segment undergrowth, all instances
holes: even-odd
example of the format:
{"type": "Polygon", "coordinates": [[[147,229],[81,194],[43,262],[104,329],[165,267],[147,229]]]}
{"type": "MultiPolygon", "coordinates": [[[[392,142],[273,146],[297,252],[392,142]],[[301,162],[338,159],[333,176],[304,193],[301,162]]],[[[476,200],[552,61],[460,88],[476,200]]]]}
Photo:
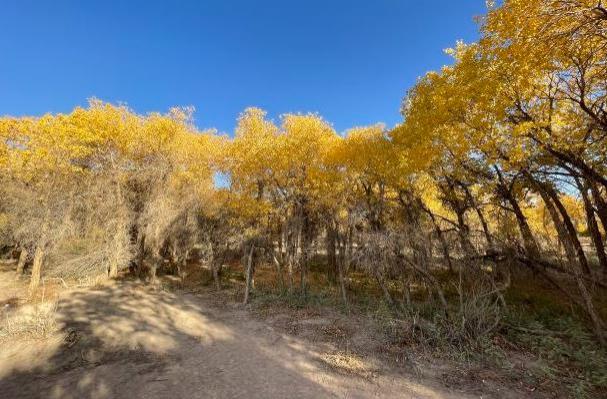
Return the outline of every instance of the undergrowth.
{"type": "MultiPolygon", "coordinates": [[[[447,312],[434,300],[414,300],[407,308],[388,306],[377,292],[373,292],[369,282],[359,281],[353,286],[363,287],[362,292],[349,292],[350,303],[348,309],[353,314],[370,316],[375,320],[378,332],[391,344],[412,348],[436,358],[446,359],[471,368],[478,367],[499,370],[513,381],[523,381],[533,386],[542,386],[548,390],[565,386],[570,397],[583,399],[600,397],[607,394],[607,351],[599,346],[588,328],[585,320],[571,316],[561,308],[567,304],[548,298],[555,293],[538,291],[520,295],[521,288],[511,289],[507,298],[508,306],[502,313],[487,317],[484,305],[461,307],[452,298],[447,312]]],[[[262,283],[256,287],[253,302],[256,309],[268,311],[277,306],[292,309],[312,309],[327,308],[347,312],[336,287],[327,285],[312,286],[304,296],[297,290],[290,291],[262,283]]]]}

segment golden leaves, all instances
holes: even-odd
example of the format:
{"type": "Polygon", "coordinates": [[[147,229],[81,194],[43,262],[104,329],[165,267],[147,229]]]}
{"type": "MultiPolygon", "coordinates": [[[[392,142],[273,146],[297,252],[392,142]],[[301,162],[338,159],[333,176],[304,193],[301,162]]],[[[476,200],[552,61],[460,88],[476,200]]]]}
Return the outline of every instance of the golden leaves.
{"type": "Polygon", "coordinates": [[[77,108],[70,114],[45,115],[39,118],[0,118],[0,133],[2,138],[1,155],[3,166],[14,177],[27,180],[42,179],[50,174],[63,175],[66,180],[72,175],[100,173],[108,169],[135,170],[146,165],[151,159],[162,159],[173,164],[174,179],[209,185],[212,177],[211,160],[216,141],[212,134],[197,132],[189,122],[191,119],[187,109],[173,109],[167,115],[153,114],[146,116],[137,115],[124,106],[116,106],[92,99],[89,108],[77,108]]]}

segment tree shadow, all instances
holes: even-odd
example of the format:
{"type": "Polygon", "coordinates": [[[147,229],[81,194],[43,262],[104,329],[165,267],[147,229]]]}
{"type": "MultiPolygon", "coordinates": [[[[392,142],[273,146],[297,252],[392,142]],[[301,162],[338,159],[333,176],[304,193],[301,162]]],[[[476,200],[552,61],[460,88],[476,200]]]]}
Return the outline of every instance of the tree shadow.
{"type": "Polygon", "coordinates": [[[325,388],[308,378],[311,366],[285,351],[283,356],[274,352],[262,326],[223,316],[220,310],[207,306],[195,296],[154,289],[132,281],[122,281],[106,286],[73,291],[60,301],[56,311],[60,332],[56,346],[46,351],[40,349],[40,342],[34,341],[15,350],[9,358],[0,359],[0,398],[98,398],[143,397],[147,398],[236,397],[304,397],[315,398],[332,396],[325,388]]]}

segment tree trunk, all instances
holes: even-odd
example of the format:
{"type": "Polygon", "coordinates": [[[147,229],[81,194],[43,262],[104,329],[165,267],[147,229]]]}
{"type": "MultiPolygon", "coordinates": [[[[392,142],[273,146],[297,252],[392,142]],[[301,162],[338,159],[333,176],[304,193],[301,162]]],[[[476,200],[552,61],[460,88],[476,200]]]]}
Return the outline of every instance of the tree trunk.
{"type": "MultiPolygon", "coordinates": [[[[111,278],[116,278],[118,275],[118,263],[117,254],[115,251],[111,256],[110,263],[108,271],[108,277],[111,278]]],[[[116,243],[116,239],[115,238],[114,243],[116,243]]]]}
{"type": "Polygon", "coordinates": [[[389,306],[393,307],[395,306],[395,302],[386,285],[383,276],[377,271],[376,270],[375,275],[376,279],[381,289],[385,299],[389,306]]]}
{"type": "Polygon", "coordinates": [[[576,268],[575,273],[577,285],[585,305],[588,314],[593,324],[593,328],[596,336],[599,341],[602,345],[605,345],[605,338],[604,323],[597,311],[595,309],[592,298],[585,285],[579,273],[576,268]]]}
{"type": "Polygon", "coordinates": [[[157,270],[158,266],[157,265],[158,260],[157,259],[153,259],[155,260],[151,263],[148,273],[149,282],[154,283],[156,282],[156,278],[157,270]]]}
{"type": "Polygon", "coordinates": [[[579,170],[580,173],[589,181],[593,181],[607,189],[607,178],[587,164],[585,161],[574,154],[570,152],[562,152],[558,151],[553,147],[546,143],[540,142],[535,136],[534,139],[547,149],[553,156],[564,163],[570,165],[579,170]]]}
{"type": "Polygon", "coordinates": [[[139,243],[137,263],[137,273],[140,278],[143,274],[144,270],[145,252],[145,241],[146,239],[145,234],[142,234],[139,239],[139,243]]]}
{"type": "Polygon", "coordinates": [[[278,242],[278,259],[282,265],[283,263],[284,265],[284,258],[285,258],[283,253],[284,249],[284,243],[286,234],[285,233],[285,228],[284,223],[281,227],[281,231],[280,236],[278,242]]]}
{"type": "Polygon", "coordinates": [[[285,289],[285,283],[283,274],[282,265],[279,260],[275,253],[271,256],[273,257],[273,262],[276,268],[277,277],[281,291],[285,289]]]}
{"type": "Polygon", "coordinates": [[[288,288],[289,292],[293,292],[294,280],[294,273],[293,256],[289,256],[288,263],[287,262],[288,282],[288,288]]]}
{"type": "MultiPolygon", "coordinates": [[[[349,303],[348,303],[346,286],[345,277],[345,271],[344,273],[346,258],[345,253],[342,254],[341,252],[343,251],[345,252],[345,246],[340,246],[340,256],[336,260],[338,271],[338,276],[340,288],[341,293],[343,302],[347,312],[349,313],[349,303]]],[[[338,236],[336,240],[339,240],[338,236]]]]}
{"type": "Polygon", "coordinates": [[[588,229],[590,235],[592,239],[602,272],[604,277],[607,277],[607,255],[605,251],[605,247],[598,225],[595,215],[594,209],[588,195],[588,188],[583,185],[576,177],[576,182],[583,199],[588,229]]]}
{"type": "Polygon", "coordinates": [[[292,245],[292,235],[290,227],[286,226],[284,236],[285,236],[284,245],[284,262],[286,267],[287,279],[287,288],[290,293],[293,288],[293,268],[292,245]]]}
{"type": "Polygon", "coordinates": [[[330,282],[335,282],[338,272],[338,267],[336,255],[336,233],[335,229],[333,225],[327,227],[326,247],[327,257],[327,277],[330,282]]]}
{"type": "Polygon", "coordinates": [[[473,207],[478,217],[480,222],[489,248],[493,248],[493,241],[492,236],[489,229],[488,224],[481,209],[477,204],[472,195],[468,187],[462,184],[462,186],[469,201],[471,206],[473,207]]]}
{"type": "Polygon", "coordinates": [[[517,201],[511,193],[506,197],[506,198],[512,208],[516,218],[520,233],[523,239],[523,242],[527,256],[532,259],[538,259],[540,255],[539,245],[537,243],[529,225],[527,219],[523,213],[517,201]]]}
{"type": "Polygon", "coordinates": [[[307,255],[303,254],[301,259],[300,262],[300,287],[301,293],[305,298],[307,295],[307,255]]]}
{"type": "Polygon", "coordinates": [[[116,260],[114,259],[113,259],[110,264],[108,275],[111,278],[116,278],[118,275],[118,264],[116,260]]]}
{"type": "Polygon", "coordinates": [[[219,270],[221,266],[221,261],[218,259],[213,258],[211,265],[212,272],[215,288],[218,291],[222,290],[221,289],[221,282],[220,277],[219,270]]]}
{"type": "Polygon", "coordinates": [[[221,283],[220,278],[219,271],[221,267],[222,261],[217,248],[218,245],[211,243],[210,252],[211,252],[210,256],[211,258],[210,263],[212,275],[216,291],[221,291],[221,283]]]}
{"type": "MultiPolygon", "coordinates": [[[[118,278],[118,260],[116,256],[113,256],[108,273],[109,278],[118,278]]],[[[115,195],[115,203],[118,204],[122,203],[123,199],[121,184],[119,180],[114,181],[115,195]]],[[[120,231],[118,227],[114,236],[114,243],[118,248],[120,231]]],[[[126,215],[122,215],[123,217],[126,215]]]]}
{"type": "Polygon", "coordinates": [[[543,188],[541,185],[536,182],[536,186],[544,202],[554,224],[559,240],[563,246],[568,260],[571,267],[575,267],[577,265],[577,261],[574,247],[570,240],[565,226],[559,215],[559,214],[551,198],[543,188]]]}
{"type": "Polygon", "coordinates": [[[430,217],[432,222],[440,244],[443,255],[448,267],[448,269],[452,274],[453,270],[453,267],[449,251],[449,247],[442,231],[434,215],[430,210],[426,210],[430,217]]]}
{"type": "Polygon", "coordinates": [[[307,279],[308,247],[308,243],[306,235],[306,232],[304,232],[304,223],[301,223],[299,230],[298,236],[298,240],[300,251],[298,258],[298,263],[300,270],[300,288],[301,294],[305,297],[307,294],[307,279]]]}
{"type": "MultiPolygon", "coordinates": [[[[409,262],[407,258],[401,256],[401,260],[403,260],[408,263],[411,267],[424,277],[425,281],[426,279],[430,285],[433,286],[441,303],[444,308],[445,312],[447,312],[447,303],[442,289],[438,280],[427,271],[423,269],[418,266],[413,262],[409,262]]],[[[460,269],[460,276],[461,274],[461,267],[460,269]]]]}
{"type": "Polygon", "coordinates": [[[595,183],[589,180],[589,184],[592,194],[592,198],[596,206],[597,211],[596,211],[600,221],[603,226],[604,231],[607,232],[607,203],[602,197],[599,189],[595,183]]]}
{"type": "Polygon", "coordinates": [[[26,248],[22,248],[20,254],[18,261],[16,272],[16,275],[18,279],[23,273],[26,261],[28,256],[28,252],[26,248]]]}
{"type": "Polygon", "coordinates": [[[585,284],[581,273],[582,267],[579,263],[579,258],[576,257],[576,252],[574,246],[569,240],[567,229],[564,222],[561,221],[555,205],[551,202],[552,197],[544,190],[544,186],[533,180],[541,195],[552,218],[565,251],[572,268],[573,274],[586,311],[593,324],[593,329],[598,340],[603,344],[605,343],[604,330],[604,323],[596,310],[591,296],[585,284]]]}
{"type": "Polygon", "coordinates": [[[354,229],[351,225],[348,229],[347,236],[345,242],[345,249],[344,253],[345,257],[345,262],[343,263],[344,269],[344,274],[348,274],[351,268],[351,262],[353,254],[354,242],[354,229]]]}
{"type": "Polygon", "coordinates": [[[566,209],[560,200],[556,191],[551,186],[545,186],[547,193],[553,201],[561,216],[570,241],[576,253],[579,264],[585,274],[590,275],[591,271],[581,244],[578,238],[577,232],[566,209]]]}
{"type": "Polygon", "coordinates": [[[475,250],[470,240],[470,230],[465,221],[465,215],[467,208],[457,196],[456,190],[453,181],[447,178],[447,185],[442,189],[444,190],[452,209],[457,217],[457,231],[460,244],[464,259],[464,263],[469,264],[471,259],[475,257],[475,250]]]}
{"type": "MultiPolygon", "coordinates": [[[[528,222],[510,188],[506,183],[502,174],[498,167],[494,166],[496,172],[498,177],[499,183],[497,187],[498,193],[503,198],[510,204],[515,215],[522,238],[527,257],[531,259],[538,259],[540,255],[540,249],[528,223],[528,222]]],[[[513,181],[509,184],[512,185],[513,181]]]]}
{"type": "Polygon", "coordinates": [[[465,211],[460,209],[456,209],[456,213],[458,222],[458,226],[457,230],[464,257],[465,262],[468,263],[475,255],[475,250],[470,240],[469,233],[470,229],[465,222],[465,218],[464,217],[465,211]]]}
{"type": "Polygon", "coordinates": [[[489,248],[493,248],[493,239],[489,229],[488,224],[481,209],[477,206],[476,205],[474,206],[482,226],[486,239],[489,248]]]}
{"type": "Polygon", "coordinates": [[[480,207],[476,206],[476,204],[473,205],[473,206],[477,214],[483,230],[487,243],[488,248],[492,249],[493,247],[493,241],[492,236],[489,229],[488,224],[480,207]]]}
{"type": "Polygon", "coordinates": [[[403,304],[407,309],[410,309],[411,307],[410,281],[410,276],[409,276],[405,273],[403,273],[403,304]]]}
{"type": "Polygon", "coordinates": [[[36,248],[33,259],[32,270],[29,287],[29,293],[33,294],[38,287],[40,283],[42,266],[45,253],[43,248],[39,244],[36,248]]]}
{"type": "Polygon", "coordinates": [[[289,286],[289,291],[292,292],[294,288],[294,271],[298,257],[299,244],[300,240],[300,231],[299,224],[296,226],[293,225],[293,221],[292,220],[288,229],[287,242],[287,254],[289,286]]]}
{"type": "Polygon", "coordinates": [[[247,258],[246,281],[245,292],[243,302],[243,304],[247,304],[249,302],[249,298],[252,287],[254,271],[253,258],[255,248],[252,244],[247,258]]]}
{"type": "Polygon", "coordinates": [[[184,256],[178,264],[178,268],[177,272],[181,282],[183,283],[187,274],[187,263],[189,255],[190,250],[186,250],[184,256]]]}
{"type": "Polygon", "coordinates": [[[219,270],[219,268],[216,262],[213,262],[212,270],[213,278],[216,290],[219,291],[221,290],[221,285],[218,268],[219,270]]]}

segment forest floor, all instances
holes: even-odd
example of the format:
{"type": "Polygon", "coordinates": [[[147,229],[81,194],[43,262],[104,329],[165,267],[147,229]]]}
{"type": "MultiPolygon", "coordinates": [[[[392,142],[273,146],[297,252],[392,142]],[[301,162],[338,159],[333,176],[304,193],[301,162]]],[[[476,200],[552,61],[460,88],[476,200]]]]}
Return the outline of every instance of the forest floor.
{"type": "Polygon", "coordinates": [[[239,292],[228,290],[220,296],[210,288],[171,288],[170,280],[152,285],[128,279],[72,288],[60,281],[46,286],[34,300],[23,301],[24,283],[15,283],[13,272],[5,267],[0,273],[0,396],[7,398],[369,398],[503,398],[538,397],[534,388],[510,381],[505,383],[489,370],[459,370],[448,364],[423,360],[401,348],[394,351],[376,335],[371,320],[345,315],[337,311],[242,305],[235,300],[239,292]]]}

